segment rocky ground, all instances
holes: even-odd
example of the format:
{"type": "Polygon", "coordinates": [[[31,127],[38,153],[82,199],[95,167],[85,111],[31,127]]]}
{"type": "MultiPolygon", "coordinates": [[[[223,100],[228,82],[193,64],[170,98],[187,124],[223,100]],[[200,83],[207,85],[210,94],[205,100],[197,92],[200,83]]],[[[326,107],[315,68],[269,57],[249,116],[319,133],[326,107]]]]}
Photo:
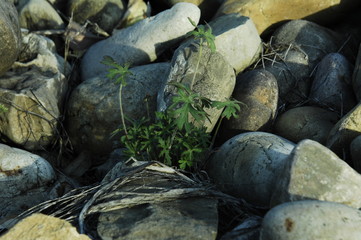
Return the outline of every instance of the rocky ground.
{"type": "MultiPolygon", "coordinates": [[[[223,0],[167,0],[146,2],[138,0],[0,0],[0,178],[0,239],[228,239],[247,240],[360,239],[361,233],[361,97],[361,54],[359,48],[361,37],[360,18],[361,4],[357,1],[296,1],[253,0],[247,1],[223,0]],[[187,172],[155,162],[144,162],[126,158],[118,137],[110,137],[120,124],[119,86],[106,79],[107,67],[101,62],[105,56],[110,56],[121,65],[131,63],[130,71],[122,98],[125,116],[137,120],[166,107],[171,90],[166,86],[169,81],[188,82],[194,77],[195,90],[203,96],[220,101],[233,97],[241,102],[239,116],[222,122],[211,155],[197,172],[187,172]],[[196,28],[187,19],[211,29],[215,37],[216,52],[192,38],[186,34],[196,28]]],[[[209,111],[210,119],[203,124],[209,132],[213,131],[222,111],[209,111]]]]}

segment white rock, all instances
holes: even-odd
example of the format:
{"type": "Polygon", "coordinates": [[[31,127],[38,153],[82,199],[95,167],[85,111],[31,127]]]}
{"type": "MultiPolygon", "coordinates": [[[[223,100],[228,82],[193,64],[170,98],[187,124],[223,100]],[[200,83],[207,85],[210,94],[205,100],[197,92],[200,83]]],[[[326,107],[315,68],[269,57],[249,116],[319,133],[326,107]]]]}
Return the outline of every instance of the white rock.
{"type": "Polygon", "coordinates": [[[314,239],[321,240],[338,240],[342,239],[353,240],[359,240],[361,235],[361,211],[338,203],[316,201],[308,200],[282,204],[270,210],[264,217],[260,236],[259,240],[309,240],[314,239]]]}
{"type": "Polygon", "coordinates": [[[46,0],[29,0],[21,9],[19,12],[19,20],[21,28],[26,28],[32,30],[38,30],[59,29],[64,29],[64,22],[60,16],[50,3],[46,0]]]}
{"type": "Polygon", "coordinates": [[[284,202],[311,199],[336,202],[351,206],[357,208],[361,208],[361,176],[345,162],[337,157],[332,151],[315,141],[311,140],[303,140],[296,146],[287,160],[283,170],[277,180],[271,202],[273,206],[284,202]]]}
{"type": "Polygon", "coordinates": [[[113,57],[120,65],[127,63],[135,65],[145,64],[155,60],[158,55],[173,45],[184,37],[186,33],[194,29],[194,26],[189,22],[188,17],[192,19],[197,24],[200,17],[200,11],[198,7],[189,3],[179,3],[170,9],[162,12],[155,16],[143,20],[129,27],[116,32],[109,38],[93,45],[84,56],[82,60],[81,67],[82,79],[85,80],[96,76],[103,77],[108,67],[100,63],[106,55],[113,57]]]}
{"type": "Polygon", "coordinates": [[[55,173],[53,169],[49,163],[44,159],[39,156],[20,149],[10,147],[4,144],[0,144],[0,197],[12,197],[20,194],[24,191],[34,188],[40,187],[45,185],[52,181],[56,179],[55,173]]]}
{"type": "MultiPolygon", "coordinates": [[[[230,98],[234,89],[236,78],[233,68],[220,53],[211,51],[206,45],[202,46],[202,52],[200,46],[193,42],[187,42],[179,47],[174,54],[171,63],[171,67],[165,82],[160,89],[157,99],[157,106],[159,111],[163,111],[171,105],[173,97],[177,95],[177,88],[165,83],[178,82],[187,85],[196,93],[213,101],[224,101],[230,98]],[[199,55],[200,51],[203,55],[199,55]]],[[[223,109],[209,108],[205,110],[209,116],[206,120],[201,123],[205,128],[206,126],[208,132],[211,132],[215,126],[221,114],[223,109]]]]}
{"type": "Polygon", "coordinates": [[[250,18],[236,14],[229,14],[217,18],[209,23],[215,36],[215,44],[218,52],[222,54],[235,70],[237,74],[242,71],[258,59],[262,49],[262,43],[256,28],[253,22],[250,18]]]}

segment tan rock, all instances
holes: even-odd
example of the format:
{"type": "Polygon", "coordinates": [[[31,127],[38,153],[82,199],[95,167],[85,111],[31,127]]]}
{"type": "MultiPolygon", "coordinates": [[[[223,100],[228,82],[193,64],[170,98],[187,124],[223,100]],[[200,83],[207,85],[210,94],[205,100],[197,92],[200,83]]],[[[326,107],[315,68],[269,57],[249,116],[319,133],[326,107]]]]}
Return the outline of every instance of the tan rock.
{"type": "Polygon", "coordinates": [[[20,29],[18,19],[18,15],[16,9],[12,3],[4,0],[0,0],[0,43],[1,41],[0,50],[0,75],[6,72],[10,68],[17,58],[20,51],[21,42],[20,29]]]}
{"type": "Polygon", "coordinates": [[[63,240],[67,239],[78,240],[90,240],[90,238],[85,235],[78,233],[75,227],[73,227],[69,222],[54,217],[41,214],[34,214],[19,222],[12,228],[4,236],[0,237],[0,240],[12,240],[16,239],[21,240],[63,240]]]}
{"type": "Polygon", "coordinates": [[[241,110],[237,112],[238,116],[237,118],[225,119],[223,123],[222,136],[226,130],[227,131],[226,135],[234,136],[241,132],[250,131],[266,131],[271,125],[276,114],[278,98],[278,87],[276,78],[269,71],[262,69],[254,69],[256,70],[246,72],[238,75],[235,89],[232,95],[235,99],[241,102],[240,107],[241,110]]]}
{"type": "Polygon", "coordinates": [[[226,0],[219,9],[216,16],[237,12],[243,15],[250,17],[254,22],[260,34],[262,33],[274,24],[286,20],[306,18],[321,24],[324,23],[329,23],[337,18],[337,15],[352,9],[360,5],[361,2],[350,0],[326,0],[322,1],[306,0],[226,0]],[[328,13],[332,13],[331,18],[330,18],[328,13]]]}
{"type": "Polygon", "coordinates": [[[338,122],[332,129],[329,134],[328,139],[326,145],[329,148],[341,157],[343,157],[343,154],[349,152],[349,147],[352,140],[361,134],[361,103],[356,106],[347,114],[340,120],[338,122]]]}

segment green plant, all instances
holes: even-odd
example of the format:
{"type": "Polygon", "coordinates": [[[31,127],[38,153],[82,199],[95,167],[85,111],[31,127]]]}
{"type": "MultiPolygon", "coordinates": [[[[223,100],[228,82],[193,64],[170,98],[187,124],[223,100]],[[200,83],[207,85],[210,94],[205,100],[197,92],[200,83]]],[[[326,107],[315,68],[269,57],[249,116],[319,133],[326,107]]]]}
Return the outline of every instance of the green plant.
{"type": "MultiPolygon", "coordinates": [[[[163,112],[156,112],[156,119],[154,123],[151,123],[150,119],[143,118],[137,121],[132,121],[127,133],[121,136],[121,142],[126,148],[126,154],[142,160],[155,160],[163,162],[168,165],[178,166],[182,169],[196,167],[196,163],[204,159],[211,145],[211,135],[206,132],[206,128],[202,124],[208,116],[204,108],[214,107],[219,109],[224,108],[221,118],[229,118],[232,116],[236,117],[236,111],[240,109],[236,101],[227,101],[223,102],[211,100],[191,91],[189,87],[180,83],[169,83],[177,88],[178,95],[173,97],[171,105],[163,112]]],[[[118,132],[124,131],[124,127],[121,127],[118,132]]]]}
{"type": "Polygon", "coordinates": [[[4,104],[0,104],[0,113],[4,113],[8,111],[9,110],[4,104]]]}
{"type": "MultiPolygon", "coordinates": [[[[125,79],[129,71],[129,65],[119,66],[111,57],[107,57],[101,62],[111,67],[106,77],[115,81],[120,84],[120,107],[122,122],[122,126],[114,132],[125,132],[120,138],[121,143],[126,147],[125,153],[133,157],[143,160],[155,160],[163,162],[168,165],[178,166],[182,169],[197,167],[197,163],[207,157],[207,152],[212,146],[211,136],[203,125],[205,120],[209,120],[209,116],[205,109],[212,108],[223,109],[216,133],[223,118],[237,117],[236,112],[240,109],[239,102],[235,100],[219,101],[214,101],[202,96],[192,90],[194,83],[196,74],[195,73],[190,86],[177,82],[172,82],[168,84],[175,87],[177,95],[172,98],[170,106],[163,112],[156,112],[156,118],[154,122],[145,117],[139,120],[127,119],[130,126],[126,126],[124,114],[122,108],[121,95],[122,87],[126,85],[125,79]]],[[[204,26],[197,27],[195,23],[189,18],[188,18],[192,25],[197,29],[187,34],[193,35],[195,39],[200,40],[199,55],[196,67],[198,69],[202,51],[203,44],[205,41],[213,53],[216,49],[214,38],[210,27],[206,30],[204,26]]]]}
{"type": "MultiPolygon", "coordinates": [[[[203,25],[197,26],[196,24],[192,19],[188,17],[189,22],[193,25],[196,29],[187,33],[187,36],[193,36],[195,40],[199,40],[199,54],[196,66],[196,70],[199,68],[200,61],[202,54],[203,48],[203,44],[205,41],[207,45],[214,54],[215,50],[216,52],[215,37],[212,33],[212,29],[209,25],[207,30],[203,25]]],[[[196,75],[196,71],[195,72],[192,79],[191,85],[191,89],[192,89],[194,84],[196,75]]]]}
{"type": "Polygon", "coordinates": [[[126,87],[126,77],[131,73],[129,70],[130,65],[131,64],[127,63],[123,66],[119,65],[114,59],[109,56],[104,56],[103,61],[100,62],[110,67],[108,70],[108,74],[105,76],[109,79],[112,80],[117,84],[119,84],[119,101],[121,116],[122,125],[124,126],[124,130],[126,134],[127,135],[128,135],[126,126],[125,121],[125,117],[123,112],[122,97],[122,90],[125,85],[126,87]]]}

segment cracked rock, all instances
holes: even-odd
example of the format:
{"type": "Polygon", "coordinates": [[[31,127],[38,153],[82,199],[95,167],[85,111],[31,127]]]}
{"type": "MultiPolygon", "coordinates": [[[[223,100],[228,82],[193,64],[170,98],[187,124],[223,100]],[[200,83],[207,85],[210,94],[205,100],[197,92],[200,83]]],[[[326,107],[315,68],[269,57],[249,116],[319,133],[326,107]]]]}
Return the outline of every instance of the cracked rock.
{"type": "Polygon", "coordinates": [[[240,197],[253,204],[265,207],[269,206],[271,197],[274,190],[276,178],[279,172],[283,167],[285,161],[293,149],[295,144],[281,137],[269,133],[261,132],[251,132],[237,135],[226,142],[215,153],[211,158],[208,164],[207,169],[209,175],[220,189],[228,194],[240,197]]]}

